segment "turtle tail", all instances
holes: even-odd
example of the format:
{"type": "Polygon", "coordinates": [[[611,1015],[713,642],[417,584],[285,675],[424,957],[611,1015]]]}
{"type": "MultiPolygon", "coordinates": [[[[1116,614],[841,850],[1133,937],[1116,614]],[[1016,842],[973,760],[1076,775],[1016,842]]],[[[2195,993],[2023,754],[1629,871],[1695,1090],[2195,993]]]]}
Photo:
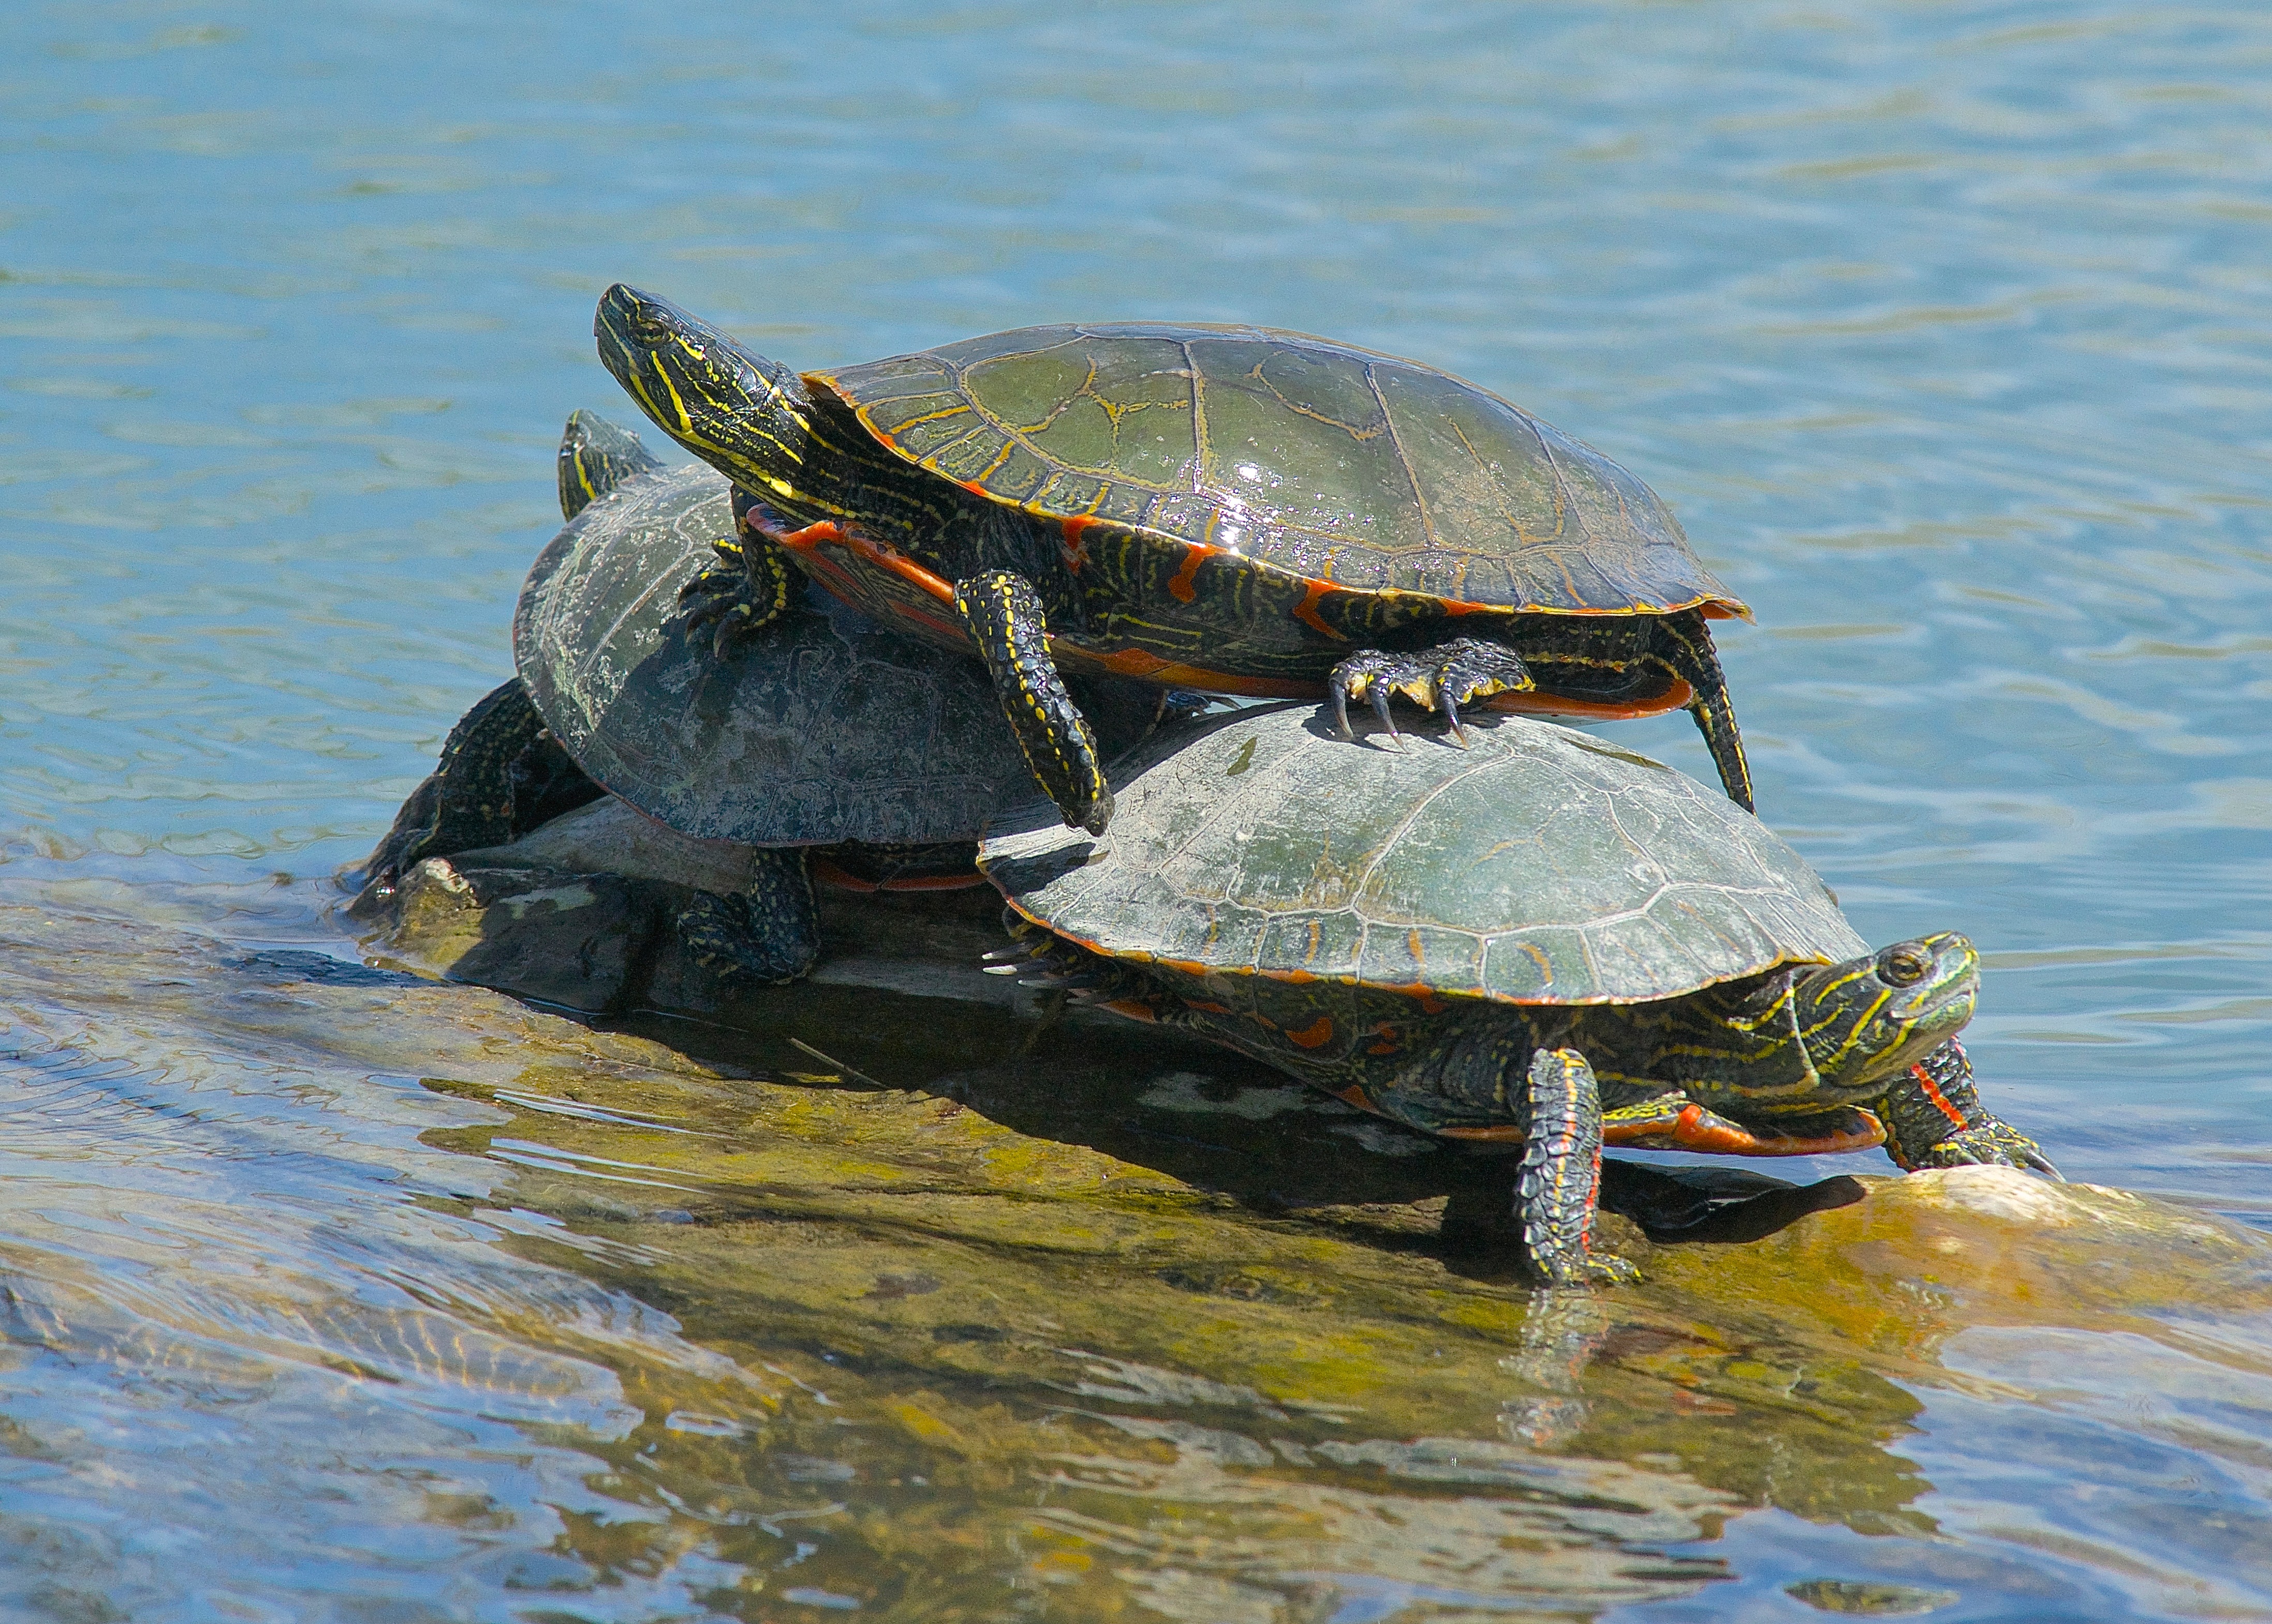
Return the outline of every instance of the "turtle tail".
{"type": "Polygon", "coordinates": [[[1687,709],[1706,742],[1729,798],[1747,812],[1755,812],[1753,785],[1744,746],[1724,677],[1705,617],[1700,610],[1692,610],[1663,617],[1660,623],[1660,656],[1668,669],[1690,686],[1694,697],[1687,709]]]}

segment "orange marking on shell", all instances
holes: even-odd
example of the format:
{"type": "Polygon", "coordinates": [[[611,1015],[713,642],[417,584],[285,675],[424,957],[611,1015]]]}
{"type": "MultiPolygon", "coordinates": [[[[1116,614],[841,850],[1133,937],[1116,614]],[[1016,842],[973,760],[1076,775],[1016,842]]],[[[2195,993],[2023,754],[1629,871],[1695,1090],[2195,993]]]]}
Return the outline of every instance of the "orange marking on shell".
{"type": "Polygon", "coordinates": [[[1484,701],[1488,708],[1528,715],[1588,720],[1623,720],[1652,716],[1686,707],[1695,701],[1693,689],[1685,682],[1675,678],[1662,693],[1646,700],[1610,703],[1557,695],[1535,690],[1503,692],[1484,701]]]}
{"type": "Polygon", "coordinates": [[[1178,602],[1189,604],[1198,596],[1195,583],[1196,572],[1207,558],[1220,550],[1200,543],[1187,543],[1183,561],[1177,572],[1168,582],[1168,590],[1178,602]]]}
{"type": "Polygon", "coordinates": [[[1078,515],[1066,517],[1061,520],[1061,529],[1064,539],[1064,555],[1068,566],[1077,573],[1087,564],[1087,545],[1086,535],[1089,529],[1103,522],[1091,516],[1078,515]]]}
{"type": "Polygon", "coordinates": [[[1183,1001],[1188,1008],[1207,1013],[1228,1015],[1235,1013],[1230,1007],[1215,1002],[1186,999],[1183,1001]]]}
{"type": "Polygon", "coordinates": [[[1967,1126],[1962,1114],[1943,1095],[1922,1062],[1917,1062],[1910,1068],[1912,1075],[1919,1084],[1928,1101],[1933,1105],[1960,1131],[1967,1126]]]}
{"type": "Polygon", "coordinates": [[[1399,1051],[1399,1044],[1383,1041],[1375,1043],[1368,1046],[1367,1052],[1375,1055],[1390,1055],[1399,1051]]]}
{"type": "Polygon", "coordinates": [[[1461,1140],[1494,1141],[1520,1141],[1526,1137],[1525,1130],[1513,1125],[1489,1125],[1491,1126],[1445,1127],[1436,1130],[1436,1136],[1461,1140]]]}
{"type": "Polygon", "coordinates": [[[1125,999],[1102,1001],[1099,1007],[1127,1018],[1149,1022],[1157,1022],[1157,1014],[1150,1006],[1139,1000],[1125,999]]]}
{"type": "Polygon", "coordinates": [[[1290,1041],[1305,1048],[1318,1048],[1329,1042],[1334,1035],[1334,1024],[1329,1017],[1322,1015],[1311,1025],[1299,1030],[1289,1030],[1285,1034],[1290,1041]]]}
{"type": "Polygon", "coordinates": [[[1375,1114],[1380,1114],[1378,1108],[1370,1099],[1361,1086],[1353,1084],[1343,1089],[1333,1091],[1335,1096],[1362,1111],[1375,1114]]]}
{"type": "Polygon", "coordinates": [[[1295,617],[1322,634],[1337,641],[1346,640],[1342,634],[1337,632],[1318,614],[1316,607],[1318,601],[1336,589],[1328,582],[1312,580],[1308,582],[1303,598],[1293,612],[1295,617]]]}

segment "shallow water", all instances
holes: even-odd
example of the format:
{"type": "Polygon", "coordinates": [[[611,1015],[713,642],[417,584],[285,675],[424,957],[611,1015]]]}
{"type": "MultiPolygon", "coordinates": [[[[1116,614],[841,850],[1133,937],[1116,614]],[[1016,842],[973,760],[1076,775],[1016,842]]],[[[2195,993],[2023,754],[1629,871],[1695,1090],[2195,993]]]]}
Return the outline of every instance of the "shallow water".
{"type": "MultiPolygon", "coordinates": [[[[852,1336],[741,1216],[712,1224],[720,1172],[680,1169],[684,1224],[603,1203],[677,1160],[483,1090],[532,1087],[504,1009],[274,1035],[230,955],[351,953],[325,877],[366,852],[463,706],[506,674],[510,602],[552,519],[550,450],[572,407],[632,415],[589,351],[591,300],[618,276],[668,294],[787,360],[820,365],[1034,320],[1113,315],[1253,319],[1444,363],[1618,456],[1655,485],[1759,621],[1722,637],[1767,816],[1821,868],[1872,939],[1956,925],[1988,954],[1973,1046],[1990,1098],[2070,1172],[2272,1225],[2268,587],[2272,22],[2244,5],[992,6],[743,9],[145,4],[26,9],[0,78],[0,894],[57,923],[12,926],[7,961],[0,1553],[12,1608],[51,1617],[1812,1617],[1779,1587],[1818,1576],[1957,1592],[1946,1619],[2272,1614],[2272,1416],[2260,1320],[2179,1333],[2048,1321],[1956,1329],[1921,1364],[1840,1389],[1828,1421],[1742,1402],[1717,1441],[1590,1356],[1585,1427],[1537,1448],[1498,1429],[1503,1390],[1348,1384],[1282,1357],[1241,1314],[1286,1283],[1155,1295],[1117,1274],[1070,1320],[1100,1341],[990,1372],[990,1343],[852,1336]],[[1461,1477],[1414,1441],[1465,1438],[1511,1451],[1461,1477]]],[[[887,1216],[774,1191],[766,1223],[892,1254],[872,1272],[1043,1302],[1083,1291],[935,1216],[887,1216]]],[[[897,1086],[1008,1065],[1023,1037],[979,1020],[916,1044],[929,1007],[812,993],[809,1027],[897,1086]]],[[[1137,1155],[1102,1083],[1087,1140],[1164,1178],[1222,1179],[1137,1155]]],[[[701,1077],[639,1051],[690,1119],[727,1134],[701,1077]]],[[[1685,719],[1617,736],[1709,776],[1685,719]]],[[[1134,1055],[1113,1076],[1140,1095],[1199,1060],[1134,1055]]],[[[1469,1322],[1454,1364],[1524,1335],[1506,1313],[1469,1322]]],[[[1408,1280],[1348,1311],[1367,1327],[1409,1318],[1408,1280]]],[[[789,1051],[706,1056],[795,1088],[789,1051]]]]}

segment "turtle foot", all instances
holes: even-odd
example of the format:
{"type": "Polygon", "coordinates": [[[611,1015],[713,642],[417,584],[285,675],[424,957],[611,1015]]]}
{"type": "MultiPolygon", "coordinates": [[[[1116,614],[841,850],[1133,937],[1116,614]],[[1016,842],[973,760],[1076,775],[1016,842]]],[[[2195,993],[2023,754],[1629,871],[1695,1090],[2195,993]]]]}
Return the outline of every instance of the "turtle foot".
{"type": "Polygon", "coordinates": [[[1948,1168],[1969,1165],[2004,1165],[2035,1171],[2056,1182],[2065,1182],[2064,1177],[2036,1142],[2000,1119],[1991,1117],[1930,1147],[1917,1159],[1917,1168],[1948,1168]]]}
{"type": "Polygon", "coordinates": [[[734,536],[713,539],[714,560],[682,587],[679,596],[684,632],[691,640],[710,629],[714,657],[729,659],[741,640],[786,611],[796,591],[796,571],[775,538],[779,517],[737,490],[733,499],[737,525],[734,536]]]}
{"type": "Polygon", "coordinates": [[[818,954],[819,932],[816,900],[802,852],[787,849],[761,851],[747,890],[729,896],[699,891],[676,920],[681,939],[694,962],[729,984],[781,985],[808,975],[818,954]]]}
{"type": "Polygon", "coordinates": [[[1400,695],[1431,711],[1442,711],[1452,732],[1464,745],[1467,735],[1460,707],[1500,692],[1528,690],[1535,685],[1521,657],[1506,645],[1478,639],[1463,638],[1412,654],[1364,649],[1339,663],[1327,679],[1336,726],[1343,738],[1352,737],[1346,710],[1350,699],[1368,699],[1383,729],[1392,736],[1399,735],[1389,707],[1392,697],[1400,695]]]}

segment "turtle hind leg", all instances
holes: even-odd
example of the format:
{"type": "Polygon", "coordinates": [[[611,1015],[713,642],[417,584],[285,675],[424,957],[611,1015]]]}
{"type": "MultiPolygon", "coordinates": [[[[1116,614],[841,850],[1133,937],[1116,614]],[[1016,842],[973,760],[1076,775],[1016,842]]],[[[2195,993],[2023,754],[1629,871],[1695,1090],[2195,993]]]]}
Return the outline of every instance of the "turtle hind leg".
{"type": "Polygon", "coordinates": [[[1704,615],[1696,610],[1659,617],[1657,631],[1657,662],[1689,685],[1694,697],[1687,708],[1710,752],[1728,797],[1748,812],[1756,811],[1748,763],[1725,680],[1704,615]]]}
{"type": "Polygon", "coordinates": [[[1109,823],[1114,805],[1093,730],[1067,691],[1048,648],[1046,617],[1039,596],[1024,577],[1010,571],[990,571],[968,577],[955,584],[955,609],[992,677],[995,688],[1030,768],[1044,790],[1058,806],[1066,825],[1102,835],[1109,823]]]}
{"type": "Polygon", "coordinates": [[[1521,658],[1508,645],[1482,639],[1461,638],[1431,648],[1406,654],[1364,649],[1337,664],[1328,677],[1328,689],[1337,730],[1344,738],[1351,737],[1346,710],[1350,699],[1369,699],[1385,731],[1397,733],[1388,701],[1399,694],[1431,711],[1442,710],[1452,731],[1464,745],[1467,732],[1458,712],[1462,706],[1501,692],[1529,690],[1535,684],[1521,658]]]}
{"type": "Polygon", "coordinates": [[[1596,1079],[1584,1056],[1573,1048],[1541,1049],[1535,1054],[1526,1081],[1528,1111],[1524,1150],[1514,1194],[1525,1268],[1541,1284],[1569,1287],[1590,1283],[1630,1283],[1639,1279],[1639,1270],[1626,1259],[1591,1250],[1591,1234],[1597,1211],[1603,1129],[1596,1079]]]}
{"type": "Polygon", "coordinates": [[[751,880],[743,891],[728,895],[699,892],[676,920],[681,939],[696,963],[731,985],[781,985],[798,980],[809,973],[818,954],[820,940],[816,897],[802,849],[767,849],[757,851],[751,880]]]}
{"type": "Polygon", "coordinates": [[[2037,1143],[1984,1109],[1978,1097],[1969,1058],[1959,1040],[1952,1037],[1908,1069],[1877,1109],[1887,1126],[1886,1151],[1906,1171],[1979,1164],[2003,1165],[2031,1170],[2063,1183],[2063,1177],[2037,1143]]]}
{"type": "Polygon", "coordinates": [[[736,486],[731,495],[736,524],[734,535],[712,541],[715,558],[681,589],[682,628],[690,640],[708,630],[715,659],[729,659],[738,641],[785,613],[796,594],[797,573],[777,538],[784,528],[778,515],[736,486]]]}
{"type": "Polygon", "coordinates": [[[515,838],[515,764],[544,734],[544,722],[517,677],[498,686],[472,706],[447,736],[433,774],[415,790],[367,863],[367,883],[385,892],[422,859],[506,842],[515,838]]]}

